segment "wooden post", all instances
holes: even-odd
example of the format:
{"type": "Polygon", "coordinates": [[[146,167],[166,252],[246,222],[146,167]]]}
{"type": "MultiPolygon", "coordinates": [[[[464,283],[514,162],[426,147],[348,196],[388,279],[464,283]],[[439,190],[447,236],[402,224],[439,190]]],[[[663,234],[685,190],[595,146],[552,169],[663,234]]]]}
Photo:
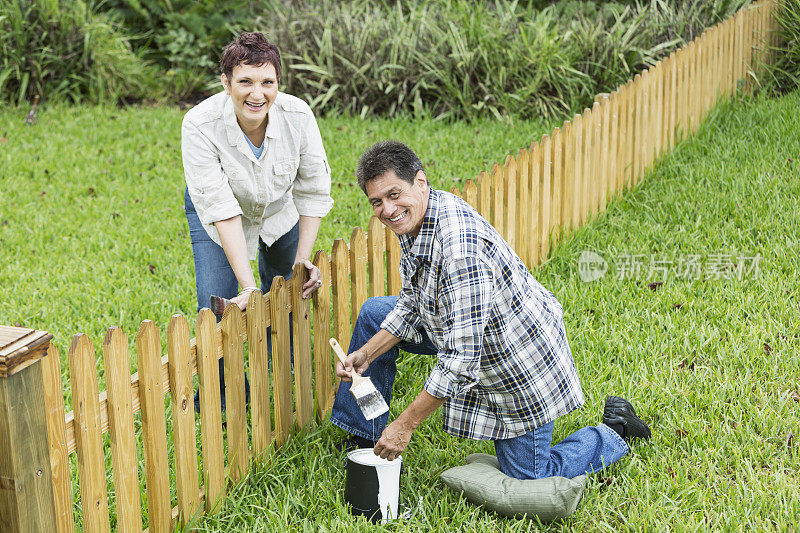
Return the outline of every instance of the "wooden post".
{"type": "Polygon", "coordinates": [[[582,179],[583,173],[582,157],[583,149],[583,128],[582,115],[576,114],[573,118],[573,130],[572,171],[569,178],[570,182],[571,226],[575,231],[580,226],[581,222],[582,179]]]}
{"type": "Polygon", "coordinates": [[[539,262],[543,263],[548,256],[549,246],[550,218],[550,200],[552,144],[549,135],[545,134],[540,141],[541,153],[541,168],[539,176],[540,180],[539,229],[540,227],[540,243],[539,262]]]}
{"type": "Polygon", "coordinates": [[[46,355],[52,335],[46,332],[23,328],[0,326],[0,532],[43,532],[56,531],[55,512],[46,419],[41,359],[46,355]]]}
{"type": "Polygon", "coordinates": [[[549,249],[552,250],[558,242],[561,229],[560,219],[562,192],[561,188],[562,182],[562,169],[563,141],[561,129],[557,127],[553,131],[551,139],[551,180],[549,235],[549,249]]]}
{"type": "MultiPolygon", "coordinates": [[[[530,265],[529,243],[528,234],[530,230],[530,191],[528,153],[526,149],[522,148],[517,152],[516,163],[518,192],[517,205],[516,236],[517,252],[524,264],[530,265]]],[[[471,180],[465,186],[465,200],[467,195],[467,186],[471,180]]]]}
{"type": "Polygon", "coordinates": [[[532,269],[539,264],[540,250],[540,240],[541,232],[540,228],[541,190],[540,184],[541,166],[541,148],[539,144],[535,142],[531,145],[529,160],[529,175],[531,206],[531,223],[529,233],[529,238],[530,262],[528,266],[532,269]]]}

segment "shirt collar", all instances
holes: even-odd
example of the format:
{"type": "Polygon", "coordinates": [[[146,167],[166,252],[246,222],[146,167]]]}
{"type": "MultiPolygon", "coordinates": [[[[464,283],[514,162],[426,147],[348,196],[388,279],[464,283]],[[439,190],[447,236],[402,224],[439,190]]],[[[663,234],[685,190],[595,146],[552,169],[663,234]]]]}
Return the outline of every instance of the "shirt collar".
{"type": "MultiPolygon", "coordinates": [[[[246,146],[246,142],[244,139],[244,134],[238,123],[231,98],[227,96],[223,111],[223,117],[228,141],[231,146],[238,146],[242,144],[246,146]]],[[[265,134],[266,138],[281,138],[280,129],[277,124],[278,120],[277,117],[276,102],[273,102],[268,112],[269,118],[265,134]]]]}
{"type": "Polygon", "coordinates": [[[418,235],[414,237],[410,234],[401,235],[399,238],[402,252],[414,256],[420,260],[432,261],[435,230],[439,216],[439,200],[440,192],[430,187],[427,209],[418,235]]]}

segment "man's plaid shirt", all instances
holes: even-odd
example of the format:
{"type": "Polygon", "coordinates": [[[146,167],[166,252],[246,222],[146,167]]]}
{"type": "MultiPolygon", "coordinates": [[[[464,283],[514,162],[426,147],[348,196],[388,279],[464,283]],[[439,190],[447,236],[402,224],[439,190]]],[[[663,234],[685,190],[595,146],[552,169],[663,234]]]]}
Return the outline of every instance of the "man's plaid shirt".
{"type": "Polygon", "coordinates": [[[404,340],[420,342],[422,328],[438,349],[437,363],[423,387],[434,397],[447,399],[444,406],[444,430],[456,436],[481,440],[510,438],[522,435],[581,406],[584,399],[563,324],[563,309],[553,294],[537,282],[517,255],[492,226],[466,202],[449,193],[431,189],[427,209],[417,238],[407,234],[399,237],[402,252],[400,268],[403,284],[397,304],[382,323],[382,328],[404,340]]]}

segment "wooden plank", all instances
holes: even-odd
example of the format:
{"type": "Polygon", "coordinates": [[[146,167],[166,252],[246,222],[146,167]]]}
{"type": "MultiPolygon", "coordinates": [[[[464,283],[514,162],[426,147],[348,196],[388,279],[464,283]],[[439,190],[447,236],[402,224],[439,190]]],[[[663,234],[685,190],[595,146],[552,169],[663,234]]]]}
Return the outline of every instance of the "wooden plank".
{"type": "Polygon", "coordinates": [[[635,78],[635,92],[636,96],[635,113],[635,129],[633,146],[634,162],[634,170],[632,178],[632,186],[639,183],[643,170],[643,161],[644,147],[646,142],[644,128],[646,123],[645,114],[646,110],[645,103],[646,92],[644,88],[644,81],[641,75],[637,74],[635,78]]]}
{"type": "Polygon", "coordinates": [[[552,155],[552,143],[549,135],[546,134],[542,136],[540,143],[541,149],[540,191],[539,227],[541,232],[539,258],[542,263],[547,259],[549,248],[550,220],[551,177],[552,165],[551,161],[552,155]]]}
{"type": "Polygon", "coordinates": [[[272,440],[269,365],[269,357],[267,334],[267,325],[269,321],[269,302],[259,290],[250,292],[246,314],[251,398],[252,453],[259,461],[263,460],[272,440]]]}
{"type": "Polygon", "coordinates": [[[590,217],[591,209],[591,191],[590,186],[592,171],[593,135],[594,134],[592,110],[585,108],[582,115],[583,133],[582,170],[581,193],[581,225],[586,224],[590,217]]]}
{"type": "Polygon", "coordinates": [[[601,126],[599,142],[599,170],[597,178],[598,190],[598,213],[604,213],[606,208],[609,180],[610,160],[609,155],[611,148],[611,132],[610,128],[611,118],[610,100],[608,95],[605,95],[600,102],[600,108],[601,126]]]}
{"type": "MultiPolygon", "coordinates": [[[[18,328],[25,332],[14,339],[14,333],[5,342],[5,346],[0,353],[0,377],[6,377],[20,371],[36,361],[42,358],[53,336],[49,333],[45,331],[30,331],[24,328],[18,328]]],[[[7,336],[9,330],[6,328],[7,336]]]]}
{"type": "Polygon", "coordinates": [[[329,258],[324,251],[320,250],[315,253],[314,263],[320,271],[322,284],[313,296],[313,311],[312,315],[315,339],[314,346],[314,378],[316,398],[316,413],[318,420],[322,420],[326,415],[328,399],[331,395],[333,381],[332,377],[333,365],[334,360],[329,343],[323,341],[331,337],[331,267],[329,258]]]}
{"type": "Polygon", "coordinates": [[[608,105],[608,148],[606,168],[606,179],[604,187],[604,212],[606,206],[612,199],[616,191],[616,154],[618,147],[618,116],[617,112],[618,104],[618,93],[615,91],[609,94],[608,105]]]}
{"type": "Polygon", "coordinates": [[[350,270],[352,290],[352,315],[355,320],[358,317],[361,307],[368,297],[367,247],[366,236],[362,228],[358,227],[353,229],[350,241],[350,270]]]}
{"type": "Polygon", "coordinates": [[[291,368],[290,355],[290,337],[288,293],[286,280],[280,276],[276,276],[272,283],[270,294],[270,310],[272,325],[271,332],[272,338],[273,389],[275,417],[275,441],[277,446],[284,444],[288,439],[291,432],[293,415],[292,408],[291,368]]]}
{"type": "Polygon", "coordinates": [[[301,264],[297,264],[294,269],[291,280],[291,296],[293,311],[293,320],[292,329],[294,352],[294,371],[295,409],[299,428],[308,428],[312,421],[313,408],[311,325],[311,314],[310,299],[302,299],[302,287],[309,280],[308,270],[301,264]]]}
{"type": "Polygon", "coordinates": [[[677,54],[673,54],[670,60],[669,89],[669,102],[668,106],[669,110],[668,127],[668,147],[671,152],[675,148],[676,142],[677,113],[678,97],[678,65],[677,54]]]}
{"type": "Polygon", "coordinates": [[[387,227],[384,230],[385,239],[387,250],[386,257],[387,255],[387,277],[388,291],[390,295],[399,295],[400,289],[402,284],[400,274],[400,257],[401,253],[398,236],[387,227]]]}
{"type": "MultiPolygon", "coordinates": [[[[247,434],[245,378],[244,369],[242,323],[242,313],[238,306],[232,305],[226,308],[221,321],[221,338],[223,354],[225,381],[226,412],[225,416],[227,429],[227,451],[230,477],[233,482],[238,482],[246,473],[250,459],[247,434]]],[[[299,266],[305,270],[304,265],[299,266]]]]}
{"type": "Polygon", "coordinates": [[[475,180],[469,179],[464,183],[463,196],[464,200],[474,208],[477,209],[477,186],[475,180]]]}
{"type": "Polygon", "coordinates": [[[492,214],[491,223],[504,239],[506,236],[505,228],[504,209],[503,203],[505,199],[504,192],[504,174],[502,166],[496,162],[492,167],[491,176],[491,208],[492,214]]]}
{"type": "Polygon", "coordinates": [[[75,433],[84,531],[88,533],[101,532],[110,532],[106,481],[100,422],[96,366],[93,345],[86,335],[78,334],[73,337],[68,355],[72,396],[76,427],[75,433]]]}
{"type": "Polygon", "coordinates": [[[582,192],[583,170],[583,126],[582,115],[576,114],[573,118],[573,124],[572,145],[573,143],[570,182],[571,227],[576,230],[581,224],[581,206],[582,192]]]}
{"type": "Polygon", "coordinates": [[[139,490],[138,463],[130,387],[127,385],[130,375],[128,345],[127,337],[120,327],[112,327],[107,330],[103,344],[103,355],[108,404],[109,434],[112,452],[117,521],[118,531],[139,533],[142,529],[141,506],[139,490]]]}
{"type": "Polygon", "coordinates": [[[531,262],[529,266],[531,269],[540,264],[541,260],[541,222],[540,218],[541,204],[541,147],[539,143],[535,142],[531,145],[529,161],[529,175],[531,194],[531,224],[529,245],[531,253],[531,262]]]}
{"type": "Polygon", "coordinates": [[[193,404],[192,361],[190,350],[190,336],[188,323],[185,317],[175,314],[170,319],[167,330],[168,365],[170,392],[172,399],[172,414],[177,501],[179,513],[178,518],[180,525],[184,525],[201,510],[202,502],[200,497],[198,461],[196,447],[195,416],[193,404]]]}
{"type": "Polygon", "coordinates": [[[560,227],[559,228],[561,204],[560,203],[561,191],[560,187],[562,178],[562,159],[563,154],[561,129],[557,127],[553,131],[551,139],[551,184],[549,225],[550,229],[548,233],[550,240],[548,246],[549,251],[553,250],[559,239],[560,227]]]}
{"type": "Polygon", "coordinates": [[[589,175],[590,181],[589,185],[590,197],[590,212],[592,216],[597,215],[599,211],[600,203],[600,192],[602,180],[602,153],[603,133],[602,129],[603,123],[603,111],[600,106],[600,103],[594,102],[592,110],[592,126],[591,163],[590,167],[592,170],[589,175]]]}
{"type": "Polygon", "coordinates": [[[22,369],[0,379],[0,531],[19,532],[55,531],[55,511],[53,497],[54,490],[50,466],[50,456],[47,441],[43,440],[47,433],[47,421],[41,359],[45,357],[52,335],[46,334],[44,344],[22,369]]]}
{"type": "Polygon", "coordinates": [[[333,324],[334,334],[342,346],[349,346],[351,333],[350,298],[350,266],[349,251],[344,240],[336,238],[332,247],[331,262],[333,314],[333,324]]]}
{"type": "Polygon", "coordinates": [[[477,180],[477,210],[490,224],[492,220],[491,193],[491,178],[487,172],[483,171],[479,173],[477,180]]]}
{"type": "Polygon", "coordinates": [[[386,278],[384,266],[384,257],[386,248],[385,243],[385,227],[376,216],[372,216],[368,225],[367,243],[369,270],[369,276],[370,296],[382,296],[386,295],[386,278]]]}
{"type": "Polygon", "coordinates": [[[572,125],[570,121],[564,121],[561,129],[562,143],[562,169],[560,173],[560,187],[561,191],[559,204],[560,206],[559,225],[561,229],[562,235],[566,236],[570,228],[571,214],[572,207],[571,198],[571,182],[573,162],[573,154],[572,125]]]}
{"type": "Polygon", "coordinates": [[[149,528],[155,531],[169,531],[171,527],[171,510],[168,457],[167,451],[164,400],[160,377],[160,336],[158,328],[152,321],[146,320],[142,322],[136,338],[137,357],[140,382],[140,391],[143,451],[145,463],[145,472],[149,528]]]}
{"type": "MultiPolygon", "coordinates": [[[[516,158],[516,164],[518,191],[516,202],[516,207],[518,215],[516,218],[516,228],[515,232],[517,253],[525,265],[530,266],[531,263],[528,234],[530,230],[530,191],[529,172],[528,151],[523,148],[518,151],[516,158]]],[[[465,195],[468,187],[465,184],[465,195]]]]}
{"type": "Polygon", "coordinates": [[[217,346],[221,347],[220,334],[217,329],[215,317],[209,309],[203,307],[198,314],[196,326],[197,358],[199,381],[202,458],[204,487],[206,496],[205,507],[206,512],[211,513],[217,509],[217,505],[224,497],[225,489],[224,476],[223,443],[221,427],[221,406],[217,346]]]}
{"type": "Polygon", "coordinates": [[[516,161],[513,156],[508,155],[503,166],[503,180],[504,206],[502,210],[504,218],[503,224],[505,231],[505,239],[512,249],[516,249],[516,223],[517,213],[516,209],[517,201],[517,168],[516,161]]]}
{"type": "Polygon", "coordinates": [[[73,533],[74,525],[72,506],[72,486],[69,471],[69,463],[66,439],[65,428],[63,391],[59,350],[52,342],[47,350],[47,354],[42,360],[43,388],[44,394],[51,470],[54,496],[55,524],[57,533],[73,533]]]}

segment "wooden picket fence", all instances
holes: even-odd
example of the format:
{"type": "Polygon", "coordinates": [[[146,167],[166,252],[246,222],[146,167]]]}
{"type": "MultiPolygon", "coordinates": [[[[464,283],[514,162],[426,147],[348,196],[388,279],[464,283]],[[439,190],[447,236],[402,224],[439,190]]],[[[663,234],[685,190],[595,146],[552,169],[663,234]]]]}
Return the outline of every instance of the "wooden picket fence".
{"type": "MultiPolygon", "coordinates": [[[[117,530],[139,532],[143,529],[140,475],[145,482],[147,527],[151,531],[169,531],[189,518],[218,509],[230,482],[240,481],[252,461],[265,460],[293,434],[326,417],[337,385],[332,371],[334,359],[326,339],[333,335],[347,347],[353,322],[367,297],[398,293],[400,252],[397,237],[373,217],[366,232],[356,227],[349,240],[335,240],[330,256],[319,250],[313,260],[322,273],[322,287],[310,301],[299,297],[308,273],[298,266],[289,282],[277,276],[267,295],[254,290],[245,313],[232,306],[218,324],[208,308],[198,313],[193,339],[186,318],[173,315],[166,329],[166,354],[162,354],[161,331],[152,321],[143,321],[135,339],[138,372],[130,375],[128,339],[120,327],[109,328],[101,348],[107,390],[98,393],[95,349],[87,335],[74,335],[68,355],[73,412],[64,411],[59,350],[52,344],[42,366],[57,532],[75,530],[69,456],[77,453],[82,528],[87,532],[110,531],[108,479],[113,479],[117,530]],[[201,393],[199,456],[193,400],[193,375],[197,374],[201,393]],[[222,425],[217,360],[224,358],[227,408],[222,425]],[[245,352],[251,382],[250,421],[248,426],[244,392],[245,352]],[[111,476],[106,472],[104,436],[107,431],[112,465],[111,476]],[[134,419],[140,411],[142,451],[138,452],[134,419]],[[171,500],[169,467],[174,464],[177,500],[171,500]],[[270,369],[265,328],[271,326],[273,355],[270,369]],[[165,394],[171,402],[171,420],[166,419],[165,394]],[[138,471],[137,452],[144,457],[144,473],[138,471]],[[290,359],[290,334],[294,347],[293,371],[290,359]],[[174,441],[174,453],[170,457],[167,437],[174,441]],[[294,324],[290,332],[289,312],[294,324]]],[[[518,153],[454,190],[494,225],[531,269],[545,260],[558,240],[602,211],[613,195],[639,183],[658,157],[697,129],[714,104],[753,83],[754,66],[767,59],[765,43],[771,38],[773,1],[762,0],[741,10],[609,94],[598,95],[593,106],[518,153]]]]}

